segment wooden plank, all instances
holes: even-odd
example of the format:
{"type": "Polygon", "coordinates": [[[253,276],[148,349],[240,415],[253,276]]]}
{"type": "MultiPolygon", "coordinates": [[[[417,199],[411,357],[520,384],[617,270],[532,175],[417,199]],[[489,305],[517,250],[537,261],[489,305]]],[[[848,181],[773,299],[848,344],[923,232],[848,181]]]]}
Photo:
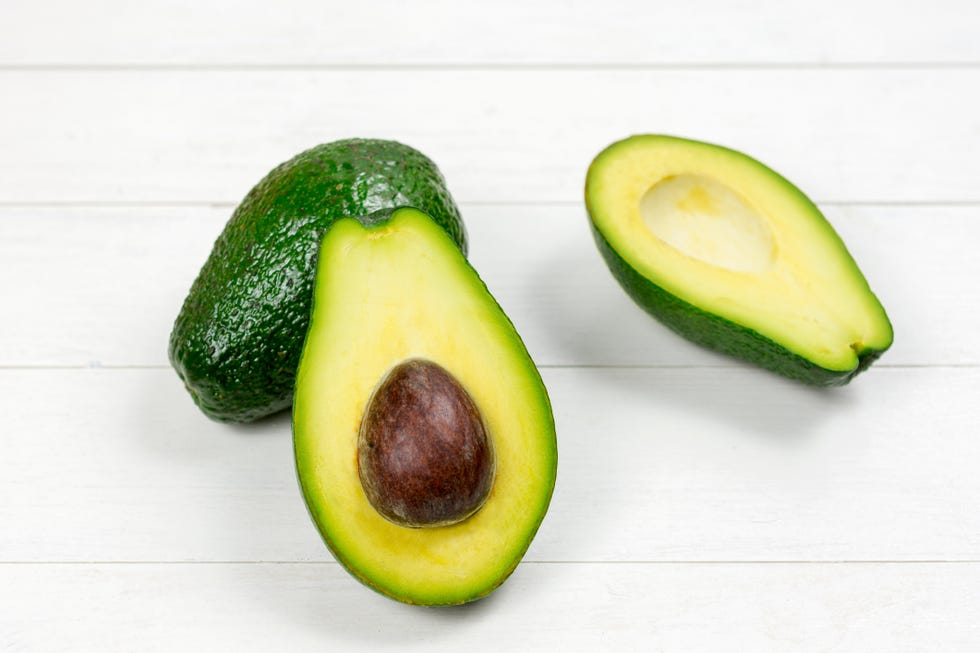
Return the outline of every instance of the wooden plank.
{"type": "Polygon", "coordinates": [[[450,0],[426,0],[409,3],[368,1],[339,6],[312,0],[283,0],[273,12],[262,2],[207,2],[152,0],[134,5],[123,0],[94,0],[83,5],[67,0],[50,0],[44,3],[6,2],[0,7],[0,65],[96,65],[358,64],[362,65],[475,64],[605,64],[722,63],[955,62],[980,60],[976,35],[980,21],[976,4],[959,0],[904,0],[899,8],[886,0],[831,1],[809,8],[772,0],[745,2],[703,0],[693,3],[654,3],[624,0],[603,3],[503,0],[482,11],[450,0]]]}
{"type": "Polygon", "coordinates": [[[640,131],[669,133],[721,143],[751,153],[787,176],[820,202],[980,202],[974,145],[980,125],[980,95],[962,90],[980,86],[980,69],[776,69],[764,70],[651,70],[181,71],[1,72],[5,98],[0,108],[0,202],[235,202],[274,165],[313,144],[353,136],[395,137],[419,148],[439,162],[457,199],[466,202],[580,202],[585,171],[592,157],[612,141],[640,131]]]}
{"type": "MultiPolygon", "coordinates": [[[[231,211],[231,207],[12,207],[0,208],[0,284],[9,316],[0,334],[0,366],[167,365],[166,348],[170,328],[191,283],[231,211]]],[[[736,360],[710,353],[679,338],[634,306],[608,273],[592,243],[583,206],[462,205],[470,234],[471,260],[520,331],[538,365],[687,365],[740,366],[736,360]]],[[[980,260],[970,247],[980,239],[976,207],[827,206],[826,215],[838,229],[889,312],[897,331],[896,343],[879,365],[980,364],[980,342],[974,337],[980,318],[980,260]]]]}
{"type": "MultiPolygon", "coordinates": [[[[560,456],[559,479],[551,510],[527,556],[532,561],[887,560],[974,560],[980,550],[980,477],[974,472],[980,445],[976,432],[980,369],[877,369],[846,389],[820,391],[748,369],[569,369],[544,369],[558,424],[560,456]]],[[[0,414],[4,415],[3,489],[0,496],[0,561],[321,561],[330,559],[305,511],[293,469],[288,414],[246,428],[217,424],[200,415],[171,370],[79,370],[0,370],[0,414]]]]}
{"type": "Polygon", "coordinates": [[[358,651],[555,651],[639,650],[654,651],[872,651],[975,650],[980,643],[976,614],[980,564],[835,565],[831,564],[746,565],[716,564],[677,565],[611,564],[523,565],[491,598],[463,608],[430,610],[400,605],[361,587],[335,564],[263,565],[163,565],[0,565],[0,646],[7,650],[173,651],[178,650],[241,651],[358,651]]]}
{"type": "Polygon", "coordinates": [[[355,3],[251,2],[0,1],[0,223],[0,433],[0,650],[525,650],[968,651],[980,649],[980,527],[976,396],[980,389],[978,211],[976,140],[980,124],[980,4],[957,0],[827,2],[809,9],[774,0],[667,3],[503,0],[484,12],[447,0],[355,3]],[[465,609],[436,611],[407,608],[366,591],[332,561],[309,522],[292,469],[288,415],[245,428],[210,423],[196,410],[165,361],[167,331],[187,288],[236,200],[271,166],[312,144],[355,134],[399,138],[435,157],[463,205],[473,241],[471,257],[541,363],[558,421],[562,464],[553,507],[524,563],[495,597],[465,609]],[[642,130],[675,133],[728,144],[761,158],[820,200],[891,313],[899,339],[882,363],[848,388],[828,392],[805,388],[687,345],[633,307],[602,267],[585,228],[580,191],[587,161],[611,140],[642,130]]]}

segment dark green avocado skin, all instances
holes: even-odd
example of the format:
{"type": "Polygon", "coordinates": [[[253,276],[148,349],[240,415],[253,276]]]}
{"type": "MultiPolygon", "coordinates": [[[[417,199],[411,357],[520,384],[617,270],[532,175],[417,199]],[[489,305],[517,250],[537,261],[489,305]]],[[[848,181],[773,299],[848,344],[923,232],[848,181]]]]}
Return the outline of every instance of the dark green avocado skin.
{"type": "Polygon", "coordinates": [[[639,273],[620,257],[590,220],[590,226],[597,246],[610,271],[634,302],[675,332],[698,344],[748,361],[785,376],[808,384],[820,386],[844,386],[879,358],[884,350],[867,349],[858,353],[858,364],[854,369],[843,371],[828,370],[789,350],[757,332],[700,309],[668,292],[639,273]]]}
{"type": "Polygon", "coordinates": [[[316,258],[321,237],[333,222],[343,217],[361,217],[382,209],[411,205],[429,214],[467,254],[465,229],[458,210],[435,163],[415,149],[390,140],[350,139],[319,145],[278,166],[256,185],[237,207],[190,290],[170,335],[169,354],[171,363],[201,410],[216,421],[249,422],[287,408],[291,403],[294,380],[310,315],[316,258]]]}

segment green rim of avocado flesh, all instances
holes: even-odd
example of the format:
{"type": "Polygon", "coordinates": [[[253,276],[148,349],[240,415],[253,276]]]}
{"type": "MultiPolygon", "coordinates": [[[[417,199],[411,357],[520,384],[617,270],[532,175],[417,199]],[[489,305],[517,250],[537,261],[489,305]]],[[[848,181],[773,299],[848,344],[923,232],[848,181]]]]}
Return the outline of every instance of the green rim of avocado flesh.
{"type": "Polygon", "coordinates": [[[814,205],[799,189],[765,165],[742,153],[716,145],[663,135],[638,135],[615,143],[596,156],[587,173],[585,198],[594,240],[610,271],[633,301],[674,331],[692,341],[806,383],[825,386],[846,384],[891,346],[894,334],[886,313],[837,233],[814,205]]]}
{"type": "Polygon", "coordinates": [[[333,555],[360,581],[384,595],[409,604],[456,605],[486,596],[509,576],[523,556],[547,511],[556,478],[557,452],[553,415],[545,386],[514,327],[445,231],[422,212],[408,208],[384,212],[369,222],[339,220],[323,239],[316,278],[312,317],[297,376],[292,420],[297,474],[312,519],[333,555]],[[493,455],[492,484],[484,496],[448,521],[439,511],[453,502],[459,486],[442,484],[469,469],[487,470],[480,458],[473,463],[466,434],[431,443],[432,436],[459,417],[460,411],[446,408],[465,391],[466,421],[487,435],[493,455]],[[370,448],[388,446],[398,449],[391,480],[383,474],[375,476],[380,492],[365,480],[364,462],[386,465],[382,453],[376,462],[370,448]],[[436,518],[402,522],[378,508],[375,494],[394,504],[402,499],[436,518]],[[451,378],[460,392],[426,382],[435,376],[451,378]],[[431,500],[436,510],[421,504],[431,500]]]}

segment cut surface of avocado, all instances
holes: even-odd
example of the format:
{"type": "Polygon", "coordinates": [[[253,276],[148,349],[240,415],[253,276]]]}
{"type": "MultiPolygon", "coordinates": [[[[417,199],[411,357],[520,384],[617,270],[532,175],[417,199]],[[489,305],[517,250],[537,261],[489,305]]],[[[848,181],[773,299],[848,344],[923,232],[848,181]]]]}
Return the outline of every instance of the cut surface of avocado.
{"type": "Polygon", "coordinates": [[[322,240],[315,284],[312,316],[297,376],[293,412],[294,447],[299,480],[312,518],[333,555],[360,581],[388,596],[410,604],[455,605],[485,596],[507,578],[521,559],[547,510],[556,477],[557,453],[553,418],[545,387],[518,334],[452,240],[425,213],[405,207],[368,220],[340,219],[322,240]],[[471,474],[474,480],[437,488],[444,481],[471,474]],[[373,453],[388,440],[392,454],[373,453]],[[453,493],[460,493],[460,504],[452,503],[453,493]]]}
{"type": "Polygon", "coordinates": [[[882,307],[836,232],[807,197],[784,178],[749,156],[716,145],[666,136],[644,135],[617,142],[598,155],[590,167],[586,184],[586,201],[595,240],[611,271],[633,300],[677,332],[701,344],[737,356],[799,380],[822,385],[843,385],[892,345],[892,327],[882,307]]]}
{"type": "Polygon", "coordinates": [[[765,218],[744,198],[731,188],[712,178],[701,175],[683,174],[664,178],[653,185],[640,199],[640,212],[645,226],[653,235],[680,252],[704,263],[737,272],[763,273],[772,265],[775,259],[775,249],[771,230],[765,218]]]}

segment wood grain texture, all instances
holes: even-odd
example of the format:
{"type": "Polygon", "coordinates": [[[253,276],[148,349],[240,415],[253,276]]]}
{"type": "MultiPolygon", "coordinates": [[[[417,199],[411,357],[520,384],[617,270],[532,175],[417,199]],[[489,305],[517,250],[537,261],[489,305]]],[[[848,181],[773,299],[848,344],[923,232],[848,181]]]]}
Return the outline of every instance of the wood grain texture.
{"type": "Polygon", "coordinates": [[[23,2],[17,0],[0,4],[0,65],[315,65],[608,64],[625,65],[695,63],[730,65],[742,63],[943,62],[980,61],[980,46],[975,35],[980,16],[976,3],[953,0],[904,0],[899,5],[885,0],[844,1],[831,0],[810,7],[773,0],[700,0],[683,3],[653,3],[640,0],[524,2],[520,0],[502,0],[487,6],[441,0],[424,0],[408,3],[386,0],[339,4],[314,0],[284,0],[272,6],[263,2],[152,0],[136,3],[114,0],[23,2]]]}
{"type": "Polygon", "coordinates": [[[654,132],[693,137],[745,151],[781,172],[819,202],[980,202],[974,146],[980,127],[980,94],[963,92],[980,86],[980,69],[734,70],[628,70],[224,71],[0,71],[5,98],[0,108],[0,202],[236,202],[273,166],[318,143],[353,136],[395,138],[417,147],[438,162],[457,200],[465,202],[580,202],[588,162],[605,146],[630,134],[654,132]]]}
{"type": "Polygon", "coordinates": [[[0,647],[13,651],[81,649],[92,650],[322,651],[328,642],[334,650],[399,651],[466,650],[510,651],[607,650],[684,651],[746,650],[778,653],[834,650],[912,652],[931,650],[973,651],[980,637],[975,614],[980,565],[833,565],[703,565],[523,565],[492,598],[461,608],[424,610],[396,604],[361,587],[335,564],[263,565],[163,565],[0,565],[0,647]]]}
{"type": "Polygon", "coordinates": [[[979,258],[980,4],[966,0],[833,0],[810,6],[773,0],[654,3],[642,0],[463,3],[441,0],[357,2],[189,0],[5,0],[0,12],[0,650],[321,650],[980,651],[980,478],[977,474],[980,376],[979,258]],[[314,144],[347,136],[397,137],[437,160],[470,225],[472,261],[511,317],[543,371],[559,426],[560,466],[553,506],[523,565],[491,599],[457,610],[417,610],[385,600],[360,586],[330,559],[303,507],[293,470],[288,415],[245,428],[210,423],[196,410],[165,360],[167,335],[182,298],[234,205],[271,166],[314,144]],[[587,162],[609,142],[638,131],[671,133],[735,146],[774,167],[822,204],[886,306],[896,327],[896,345],[850,388],[811,390],[688,345],[634,307],[606,272],[588,237],[581,195],[587,162]]]}
{"type": "MultiPolygon", "coordinates": [[[[849,388],[817,391],[751,368],[673,369],[568,368],[542,371],[554,405],[559,441],[559,478],[551,509],[527,557],[532,561],[893,560],[974,560],[980,548],[980,478],[974,472],[980,444],[975,432],[976,407],[963,399],[980,394],[980,369],[913,368],[872,370],[849,388]]],[[[6,419],[4,491],[0,496],[0,561],[301,561],[330,559],[307,516],[295,479],[288,414],[245,428],[212,423],[202,417],[171,370],[39,370],[0,370],[0,408],[6,419]]]]}
{"type": "MultiPolygon", "coordinates": [[[[0,332],[0,366],[167,365],[166,348],[169,332],[186,293],[231,212],[231,207],[0,207],[0,287],[12,316],[0,332]]],[[[463,205],[462,211],[470,233],[470,259],[519,330],[538,365],[658,365],[741,366],[736,360],[710,353],[679,338],[634,306],[605,268],[590,238],[583,206],[463,205]]],[[[980,258],[963,244],[980,242],[980,206],[830,206],[825,209],[891,316],[897,335],[895,344],[878,365],[980,365],[980,341],[973,337],[980,322],[980,258]]]]}

